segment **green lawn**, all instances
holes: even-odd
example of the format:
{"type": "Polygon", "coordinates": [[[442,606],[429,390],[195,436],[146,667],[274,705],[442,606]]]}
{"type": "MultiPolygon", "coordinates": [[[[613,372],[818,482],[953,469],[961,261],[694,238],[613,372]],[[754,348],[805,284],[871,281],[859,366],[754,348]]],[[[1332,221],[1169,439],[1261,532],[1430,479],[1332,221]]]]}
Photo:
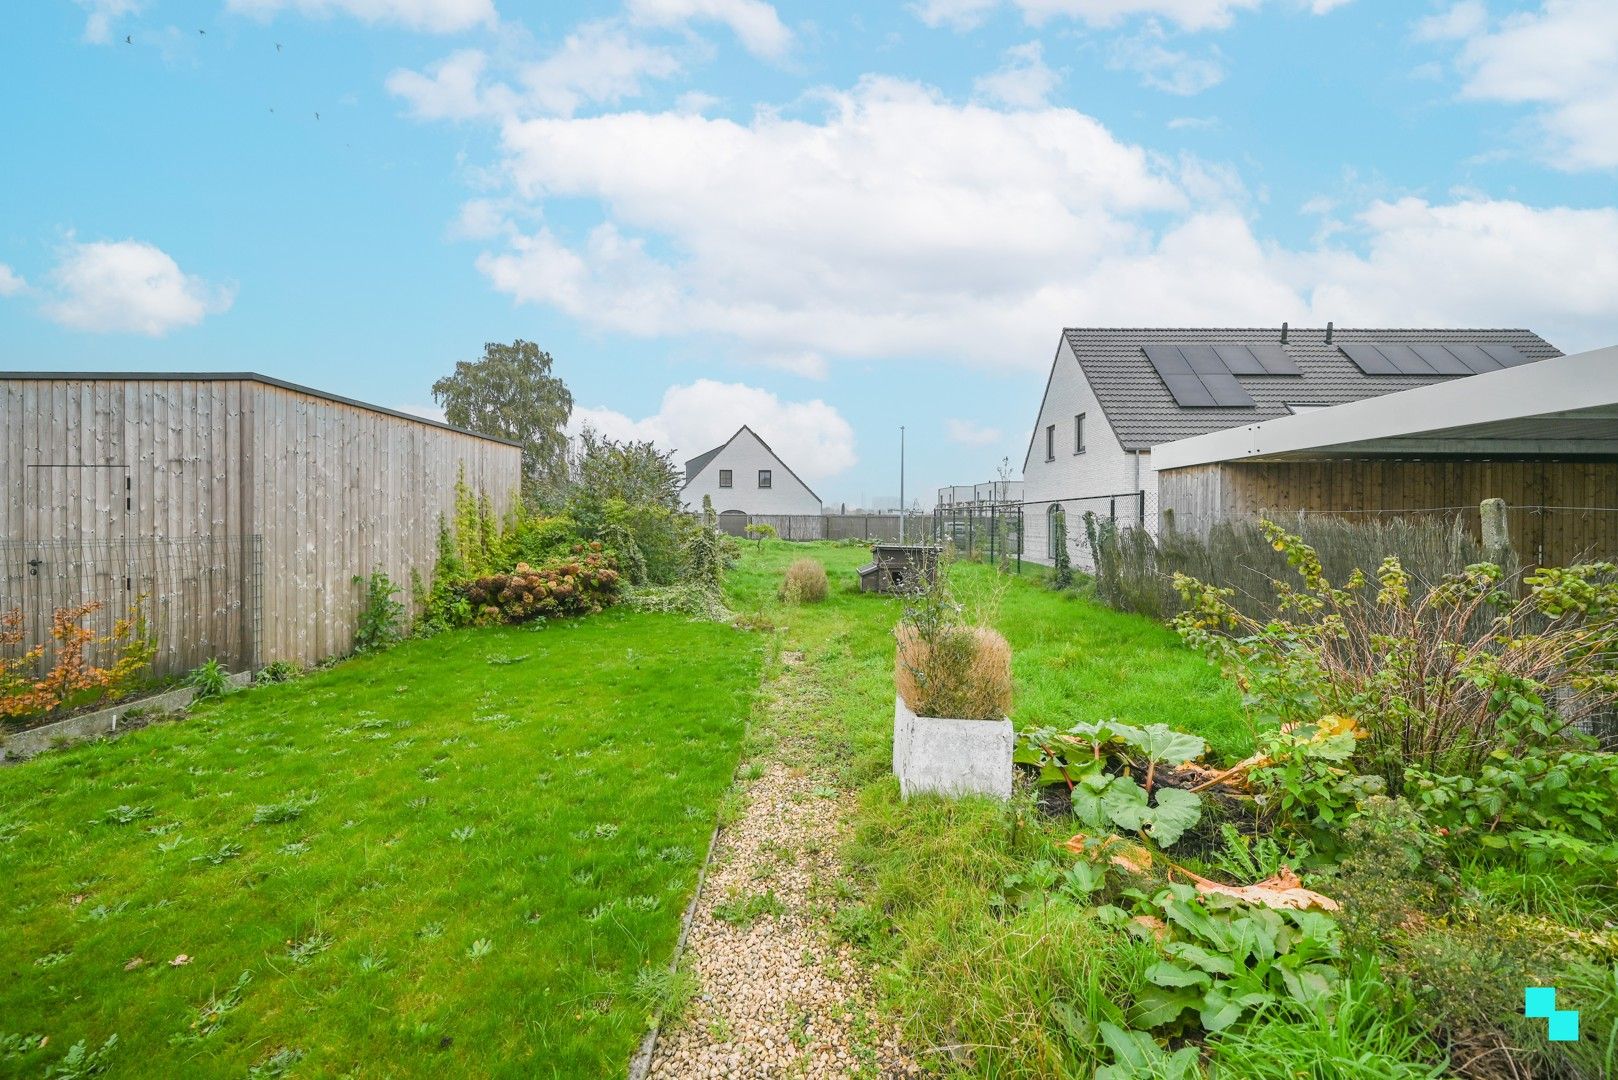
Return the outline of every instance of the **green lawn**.
{"type": "Polygon", "coordinates": [[[541,627],[463,631],[408,643],[290,684],[255,689],[197,709],[191,718],[0,770],[0,1074],[38,1076],[82,1039],[92,1051],[116,1034],[108,1076],[278,1076],[296,1060],[296,1075],[589,1077],[620,1074],[647,1020],[633,984],[643,966],[666,964],[742,740],[762,653],[759,636],[667,616],[615,612],[541,627]],[[42,1036],[47,1046],[18,1055],[10,1036],[42,1036]]]}
{"type": "MultiPolygon", "coordinates": [[[[1240,709],[1239,695],[1214,667],[1182,646],[1173,631],[1145,618],[1113,611],[1074,592],[1058,593],[1045,588],[1038,568],[1030,568],[1006,589],[991,620],[1013,646],[1014,724],[1019,728],[1115,717],[1131,724],[1162,722],[1203,735],[1214,758],[1237,759],[1251,752],[1252,738],[1240,709]]],[[[833,544],[793,544],[777,542],[754,548],[728,576],[726,588],[733,606],[786,624],[788,647],[805,649],[818,666],[835,668],[834,684],[844,700],[842,741],[862,748],[863,780],[885,769],[891,749],[893,684],[892,630],[902,611],[897,599],[858,592],[856,569],[870,560],[868,548],[833,544]],[[813,557],[826,565],[832,592],[825,604],[799,607],[784,606],[775,596],[787,565],[799,557],[813,557]]],[[[985,600],[997,575],[988,565],[957,562],[953,578],[958,593],[968,603],[985,600]]]]}

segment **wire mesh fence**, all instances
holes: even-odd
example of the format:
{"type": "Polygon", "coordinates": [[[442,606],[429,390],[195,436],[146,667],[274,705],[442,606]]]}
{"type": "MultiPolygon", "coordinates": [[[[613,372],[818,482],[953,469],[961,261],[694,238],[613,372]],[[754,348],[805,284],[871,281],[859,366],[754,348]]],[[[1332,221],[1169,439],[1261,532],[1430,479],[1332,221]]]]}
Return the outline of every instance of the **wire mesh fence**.
{"type": "MultiPolygon", "coordinates": [[[[81,623],[100,640],[112,637],[116,624],[139,605],[156,648],[152,674],[165,675],[186,671],[213,657],[234,671],[258,666],[262,627],[262,537],[253,535],[177,539],[0,541],[0,612],[20,612],[25,641],[13,650],[15,654],[42,642],[48,647],[39,664],[46,668],[53,658],[50,630],[56,610],[91,603],[97,605],[81,623]]],[[[97,665],[103,647],[92,643],[85,659],[97,665]]]]}
{"type": "Polygon", "coordinates": [[[951,543],[959,555],[974,560],[983,560],[994,563],[1013,562],[1020,568],[1024,550],[1024,521],[1021,503],[995,504],[941,504],[934,510],[930,526],[930,539],[937,544],[951,543]]]}
{"type": "Polygon", "coordinates": [[[1065,542],[1071,566],[1089,572],[1097,566],[1084,524],[1087,513],[1110,523],[1116,528],[1154,530],[1156,519],[1155,495],[1144,490],[1129,492],[1061,499],[1027,500],[1021,504],[1025,527],[1025,557],[1050,566],[1054,564],[1058,547],[1065,542]]]}

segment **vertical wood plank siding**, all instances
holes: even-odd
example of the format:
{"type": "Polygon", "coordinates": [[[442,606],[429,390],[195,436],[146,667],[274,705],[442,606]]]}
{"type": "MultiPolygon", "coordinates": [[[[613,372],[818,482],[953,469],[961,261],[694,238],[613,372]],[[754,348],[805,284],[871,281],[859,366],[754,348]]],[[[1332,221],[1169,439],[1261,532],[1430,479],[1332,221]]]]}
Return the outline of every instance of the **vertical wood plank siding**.
{"type": "Polygon", "coordinates": [[[1488,497],[1506,500],[1513,547],[1526,562],[1558,566],[1589,557],[1618,557],[1618,462],[1590,460],[1341,459],[1337,460],[1215,463],[1159,472],[1159,512],[1172,511],[1175,529],[1201,535],[1213,522],[1270,513],[1305,511],[1363,515],[1368,511],[1391,512],[1463,507],[1463,519],[1475,525],[1476,514],[1464,515],[1488,497]]]}
{"type": "MultiPolygon", "coordinates": [[[[223,583],[259,577],[261,592],[259,662],[286,659],[306,664],[349,651],[360,595],[351,578],[379,568],[407,589],[412,569],[431,575],[440,514],[452,514],[455,482],[463,466],[468,485],[487,491],[502,515],[510,505],[520,481],[520,448],[257,380],[204,378],[140,379],[111,376],[0,380],[0,470],[7,488],[0,498],[0,537],[7,541],[167,542],[261,535],[261,564],[254,565],[251,543],[232,550],[241,563],[228,574],[193,573],[183,603],[205,608],[209,650],[240,645],[251,630],[241,598],[223,583]]],[[[197,620],[172,609],[151,612],[158,638],[196,631],[197,620]]],[[[8,582],[3,592],[18,594],[19,582],[8,582]]]]}

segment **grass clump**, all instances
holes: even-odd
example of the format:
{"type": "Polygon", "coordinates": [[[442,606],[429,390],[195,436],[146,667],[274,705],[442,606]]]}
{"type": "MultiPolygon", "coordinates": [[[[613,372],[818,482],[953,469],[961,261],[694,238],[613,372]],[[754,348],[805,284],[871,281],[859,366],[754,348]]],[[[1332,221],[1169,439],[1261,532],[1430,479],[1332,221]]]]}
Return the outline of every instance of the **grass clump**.
{"type": "Polygon", "coordinates": [[[780,598],[789,605],[816,604],[824,602],[829,594],[829,583],[824,564],[812,558],[798,558],[788,567],[780,591],[780,598]]]}
{"type": "Polygon", "coordinates": [[[1012,661],[1010,645],[998,631],[987,627],[951,626],[929,634],[912,624],[903,622],[896,630],[895,683],[907,706],[918,715],[976,720],[999,720],[1010,714],[1012,702],[1012,661]]]}

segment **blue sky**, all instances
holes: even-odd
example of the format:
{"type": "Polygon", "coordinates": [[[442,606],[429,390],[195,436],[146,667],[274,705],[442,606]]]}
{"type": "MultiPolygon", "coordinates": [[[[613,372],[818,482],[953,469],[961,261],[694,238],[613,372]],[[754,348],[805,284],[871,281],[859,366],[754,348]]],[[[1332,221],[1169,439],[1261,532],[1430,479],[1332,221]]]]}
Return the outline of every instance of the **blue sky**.
{"type": "Polygon", "coordinates": [[[489,341],[526,337],[552,352],[587,421],[613,435],[647,437],[692,456],[749,422],[831,503],[895,493],[898,425],[908,425],[910,492],[991,478],[1003,455],[1019,464],[1060,327],[1073,325],[1459,325],[1531,327],[1568,352],[1618,341],[1618,8],[1608,0],[1377,2],[1370,0],[929,0],[893,5],[680,0],[561,5],[495,0],[29,0],[0,14],[0,366],[19,369],[255,370],[389,406],[431,408],[430,382],[489,341]]]}

